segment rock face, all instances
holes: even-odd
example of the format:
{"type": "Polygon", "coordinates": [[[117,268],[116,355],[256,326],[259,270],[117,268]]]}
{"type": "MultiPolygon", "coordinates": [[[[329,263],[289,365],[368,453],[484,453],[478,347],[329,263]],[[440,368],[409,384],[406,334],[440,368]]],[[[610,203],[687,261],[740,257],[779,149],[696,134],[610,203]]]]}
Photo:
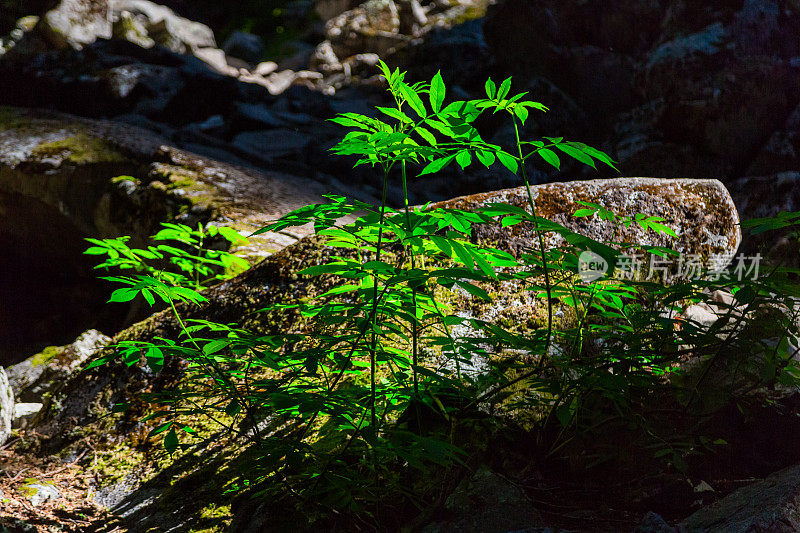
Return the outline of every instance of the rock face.
{"type": "MultiPolygon", "coordinates": [[[[595,124],[608,123],[608,115],[616,111],[618,128],[627,128],[638,123],[635,145],[632,136],[611,141],[610,151],[621,161],[623,173],[652,172],[675,175],[671,168],[681,168],[686,177],[701,177],[707,174],[741,176],[754,161],[753,157],[774,132],[781,129],[798,102],[798,44],[794,37],[800,30],[800,12],[796,3],[788,1],[749,1],[723,5],[666,0],[642,2],[621,2],[603,9],[588,2],[539,0],[532,2],[508,0],[490,9],[484,30],[497,61],[511,73],[545,76],[567,92],[586,110],[603,109],[595,124]],[[537,29],[533,32],[517,31],[521,27],[537,29]]],[[[771,150],[783,150],[785,135],[770,140],[771,150]]],[[[791,169],[783,164],[767,173],[791,169]]]]}
{"type": "MultiPolygon", "coordinates": [[[[731,193],[743,220],[777,216],[781,212],[800,212],[800,171],[786,171],[774,174],[751,176],[738,179],[729,184],[731,193]]],[[[798,256],[798,240],[791,235],[791,228],[746,237],[744,252],[750,254],[760,253],[771,259],[787,265],[797,266],[798,256]]]]}
{"type": "Polygon", "coordinates": [[[15,401],[12,388],[9,384],[5,370],[0,366],[0,445],[4,444],[10,435],[11,432],[15,401]]]}
{"type": "MultiPolygon", "coordinates": [[[[614,238],[615,230],[612,225],[599,223],[594,219],[575,219],[570,215],[582,207],[578,201],[600,204],[617,214],[630,216],[639,213],[664,217],[679,236],[677,240],[664,234],[657,236],[634,224],[615,233],[619,241],[669,247],[682,254],[698,254],[706,259],[717,253],[733,257],[741,242],[738,213],[729,193],[722,183],[716,180],[637,178],[606,179],[546,184],[533,187],[532,192],[538,215],[557,222],[598,241],[608,241],[614,238]]],[[[528,200],[522,187],[455,199],[437,205],[463,209],[496,202],[504,202],[525,208],[528,200]]],[[[501,247],[516,250],[532,246],[532,235],[506,228],[501,231],[487,230],[490,236],[478,233],[479,237],[490,240],[501,247]]],[[[549,245],[556,245],[558,241],[551,241],[549,245]]]]}
{"type": "Polygon", "coordinates": [[[776,473],[761,481],[737,490],[717,502],[694,513],[680,524],[681,531],[723,531],[733,533],[742,533],[754,531],[764,531],[787,532],[800,530],[800,466],[795,466],[776,473]]]}

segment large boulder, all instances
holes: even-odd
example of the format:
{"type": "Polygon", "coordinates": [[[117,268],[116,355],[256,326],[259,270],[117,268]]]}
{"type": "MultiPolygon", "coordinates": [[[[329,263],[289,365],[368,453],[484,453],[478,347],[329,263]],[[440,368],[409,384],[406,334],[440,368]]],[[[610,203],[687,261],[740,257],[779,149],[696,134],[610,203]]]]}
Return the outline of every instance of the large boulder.
{"type": "MultiPolygon", "coordinates": [[[[36,430],[47,453],[68,453],[80,438],[88,437],[107,455],[125,454],[128,459],[118,469],[100,474],[115,479],[101,494],[117,496],[107,500],[112,507],[126,513],[126,519],[139,524],[154,524],[165,518],[161,509],[171,509],[170,499],[193,489],[200,495],[187,505],[182,497],[182,517],[197,516],[201,506],[224,501],[219,486],[226,478],[208,475],[209,469],[218,469],[221,461],[238,461],[238,455],[218,441],[203,452],[209,462],[192,461],[194,474],[184,477],[186,482],[169,489],[170,468],[152,461],[145,445],[139,445],[142,426],[125,414],[121,419],[104,416],[119,402],[134,401],[138,393],[160,389],[180,378],[179,366],[170,363],[156,376],[144,367],[117,365],[77,373],[66,380],[59,403],[46,402],[36,430]],[[105,439],[113,435],[113,446],[105,439]]],[[[685,253],[732,255],[739,241],[738,216],[724,187],[716,180],[663,180],[640,178],[550,184],[534,187],[533,192],[540,214],[558,221],[572,229],[598,239],[610,239],[612,230],[598,221],[570,217],[581,201],[598,202],[623,216],[642,212],[663,217],[680,235],[676,241],[662,237],[646,237],[649,244],[668,245],[685,253]]],[[[303,320],[289,308],[274,315],[251,312],[278,302],[288,304],[325,292],[335,280],[298,276],[298,270],[325,262],[339,250],[323,246],[318,237],[308,237],[274,254],[240,276],[211,288],[205,294],[209,301],[201,306],[181,308],[185,319],[205,319],[223,323],[238,322],[244,327],[267,334],[279,331],[303,331],[303,320]]],[[[512,283],[494,289],[494,302],[484,302],[465,293],[457,295],[453,306],[468,315],[511,325],[516,328],[534,328],[541,323],[542,301],[512,283]]],[[[485,509],[468,516],[468,523],[487,524],[497,512],[506,513],[503,494],[513,493],[514,524],[535,525],[539,523],[535,512],[515,488],[508,486],[495,495],[485,494],[485,509]]],[[[158,337],[175,337],[179,328],[168,312],[157,314],[118,335],[114,340],[146,341],[158,337]]],[[[523,226],[515,226],[510,232],[487,228],[475,236],[482,241],[513,252],[537,246],[534,232],[523,226]]],[[[459,198],[440,204],[445,207],[470,208],[501,200],[525,207],[527,195],[524,187],[459,198]]],[[[644,238],[641,230],[633,229],[621,238],[644,238]]],[[[493,478],[469,481],[473,489],[493,478]]],[[[169,518],[171,524],[179,518],[174,512],[169,518]]]]}
{"type": "MultiPolygon", "coordinates": [[[[580,181],[533,186],[532,191],[540,215],[560,223],[573,230],[598,240],[609,240],[615,236],[614,227],[596,220],[570,216],[581,206],[578,201],[600,203],[617,214],[630,216],[639,213],[663,217],[665,224],[674,228],[679,238],[648,233],[637,225],[616,232],[616,238],[658,246],[668,246],[683,254],[692,254],[707,259],[713,255],[729,257],[735,254],[741,238],[736,209],[724,186],[716,180],[700,180],[636,178],[620,178],[609,180],[580,181]]],[[[271,256],[240,276],[206,291],[208,303],[186,310],[188,318],[200,318],[226,323],[239,320],[243,326],[268,331],[279,326],[271,318],[251,312],[273,303],[290,301],[294,298],[308,298],[323,289],[314,278],[299,276],[298,270],[326,262],[335,249],[320,245],[319,237],[307,237],[271,256]]],[[[510,282],[510,286],[498,288],[494,301],[484,304],[465,294],[466,300],[458,305],[459,309],[468,310],[477,318],[491,319],[503,316],[520,324],[535,323],[540,303],[510,282]]],[[[502,229],[499,225],[477,229],[475,237],[482,242],[516,254],[537,246],[536,234],[524,224],[502,229]]],[[[524,208],[528,205],[525,187],[457,198],[434,206],[461,209],[470,209],[497,202],[505,202],[524,208]]],[[[117,339],[146,340],[155,336],[168,337],[178,332],[170,313],[160,313],[122,333],[117,339]]],[[[90,418],[87,405],[67,405],[39,430],[54,436],[68,434],[70,426],[90,418]]],[[[94,374],[98,390],[108,386],[112,375],[94,374]]],[[[280,318],[280,328],[292,330],[294,317],[291,313],[280,318]]],[[[548,246],[558,246],[564,242],[552,235],[547,241],[548,246]]],[[[80,382],[71,380],[68,388],[76,386],[80,382]]],[[[91,399],[82,394],[82,402],[91,399]]]]}
{"type": "Polygon", "coordinates": [[[788,532],[800,530],[800,467],[794,466],[775,473],[765,479],[739,489],[709,506],[699,510],[680,523],[681,531],[724,531],[730,533],[742,533],[755,531],[788,532]]]}
{"type": "MultiPolygon", "coordinates": [[[[82,331],[93,327],[112,334],[131,321],[142,318],[143,309],[126,311],[104,308],[109,293],[91,270],[92,265],[81,253],[87,245],[83,238],[131,235],[138,246],[166,220],[195,226],[200,222],[231,226],[247,235],[275,216],[305,204],[319,201],[324,193],[338,188],[279,172],[261,173],[220,163],[174,148],[165,140],[139,129],[115,123],[84,120],[69,116],[2,107],[0,111],[0,242],[8,259],[1,264],[0,291],[6,304],[0,312],[0,359],[6,364],[18,362],[50,345],[69,345],[82,331]]],[[[255,262],[303,236],[305,230],[255,238],[235,251],[255,262]]]]}

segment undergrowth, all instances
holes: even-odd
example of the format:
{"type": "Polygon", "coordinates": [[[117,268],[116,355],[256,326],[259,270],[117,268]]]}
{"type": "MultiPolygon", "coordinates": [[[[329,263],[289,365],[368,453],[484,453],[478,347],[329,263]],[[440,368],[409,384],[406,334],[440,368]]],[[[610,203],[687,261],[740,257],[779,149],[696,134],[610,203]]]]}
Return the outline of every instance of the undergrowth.
{"type": "MultiPolygon", "coordinates": [[[[93,240],[89,253],[108,257],[99,267],[136,269],[139,274],[106,278],[125,284],[110,299],[125,302],[138,296],[171,309],[181,329],[177,338],[119,343],[117,354],[91,362],[93,368],[120,356],[128,366],[146,362],[156,373],[172,357],[185,361],[186,385],[149,397],[154,410],[147,416],[169,453],[188,448],[197,434],[187,421],[202,415],[217,423],[258,456],[234,487],[288,508],[304,506],[304,523],[345,520],[366,528],[422,522],[441,501],[436,478],[469,463],[471,454],[485,449],[496,426],[511,426],[531,437],[541,460],[563,457],[580,447],[586,468],[602,464],[621,452],[598,445],[613,427],[637,435],[635,454],[664,461],[668,468],[684,471],[687,457],[725,444],[717,438],[661,424],[658,413],[665,405],[676,411],[703,413],[759,387],[796,387],[799,371],[795,357],[798,343],[795,271],[780,267],[746,279],[718,269],[692,279],[644,279],[640,272],[624,269],[620,257],[633,250],[666,258],[678,256],[672,249],[619,241],[599,242],[539,216],[527,169],[534,163],[560,168],[562,158],[615,167],[604,152],[563,138],[523,139],[519,134],[532,113],[547,112],[546,106],[510,92],[511,80],[486,83],[486,98],[446,103],[446,87],[438,74],[428,83],[408,84],[403,73],[381,65],[394,106],[376,108],[382,119],[347,112],[332,121],[351,130],[332,151],[381,170],[382,203],[376,206],[331,195],[326,202],[297,209],[256,232],[278,231],[311,223],[333,253],[329,262],[307,266],[300,275],[337,280],[319,297],[265,307],[260,313],[293,311],[304,319],[304,327],[269,333],[209,321],[184,319],[176,304],[202,305],[204,283],[243,266],[230,253],[207,251],[202,242],[207,235],[238,239],[229,229],[169,226],[156,238],[176,238],[180,243],[131,251],[122,239],[93,240]],[[450,165],[503,167],[520,177],[528,208],[496,203],[469,209],[408,206],[408,179],[441,171],[450,165]],[[505,284],[515,284],[531,295],[543,320],[534,328],[518,327],[462,312],[457,302],[487,301],[505,284]],[[531,237],[526,248],[516,254],[476,241],[475,232],[482,225],[521,226],[531,237]],[[514,126],[515,144],[510,150],[483,140],[476,119],[487,113],[503,115],[514,126]],[[704,303],[712,304],[716,313],[710,324],[693,321],[683,310],[704,303]],[[387,189],[396,178],[405,195],[404,207],[395,210],[386,204],[387,189]]],[[[601,205],[586,203],[573,215],[621,229],[636,224],[646,231],[677,237],[663,219],[645,214],[617,215],[601,205]]],[[[756,232],[796,224],[798,214],[750,223],[756,232]]]]}

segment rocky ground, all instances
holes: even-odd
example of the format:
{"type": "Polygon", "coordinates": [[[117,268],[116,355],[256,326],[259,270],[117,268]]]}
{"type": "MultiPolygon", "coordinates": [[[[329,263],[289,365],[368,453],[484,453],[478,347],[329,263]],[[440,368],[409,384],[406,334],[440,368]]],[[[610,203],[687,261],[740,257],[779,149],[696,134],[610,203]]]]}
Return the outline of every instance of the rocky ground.
{"type": "MultiPolygon", "coordinates": [[[[514,76],[514,85],[552,109],[526,128],[528,136],[561,135],[601,147],[617,160],[623,176],[719,179],[702,191],[721,216],[679,210],[686,191],[664,181],[647,206],[686,228],[728,235],[724,252],[737,250],[736,220],[800,209],[800,6],[792,0],[687,2],[682,0],[620,1],[611,7],[592,2],[545,0],[369,0],[285,1],[263,17],[256,36],[231,26],[253,14],[225,11],[218,2],[165,1],[166,6],[143,0],[68,0],[44,2],[0,1],[0,194],[0,245],[29,254],[0,266],[3,279],[22,279],[30,269],[5,266],[42,264],[44,257],[70,274],[55,298],[79,303],[61,314],[31,309],[29,338],[0,338],[5,366],[26,361],[8,371],[19,409],[14,418],[13,399],[0,397],[0,437],[16,432],[0,450],[0,525],[11,531],[221,530],[232,522],[239,532],[255,521],[253,510],[220,496],[221,488],[204,484],[202,468],[178,480],[166,459],[141,439],[141,426],[110,440],[104,417],[112,390],[129,395],[151,383],[142,373],[80,374],[75,369],[106,342],[72,344],[81,332],[96,327],[111,335],[145,315],[130,309],[115,317],[102,310],[103,289],[86,280],[86,265],[66,257],[85,237],[130,234],[141,240],[163,220],[221,223],[245,231],[332,191],[372,201],[378,194],[374,172],[327,153],[343,132],[326,120],[341,112],[369,113],[386,98],[374,66],[379,58],[408,70],[412,79],[429,77],[440,69],[455,97],[479,97],[486,77],[514,76]],[[34,414],[63,388],[72,392],[55,418],[34,414]],[[174,503],[183,489],[199,496],[190,504],[174,503]],[[69,348],[41,352],[49,344],[69,348]]],[[[547,479],[515,475],[521,461],[492,465],[453,485],[452,497],[429,522],[430,531],[498,526],[536,531],[550,524],[578,531],[602,516],[604,530],[619,530],[641,521],[638,531],[695,531],[796,530],[797,472],[795,396],[782,397],[757,420],[732,413],[719,430],[743,434],[729,461],[750,457],[753,468],[725,469],[724,460],[698,468],[706,477],[632,498],[644,485],[612,486],[595,479],[547,479]],[[594,509],[599,493],[608,509],[594,509]],[[454,516],[472,505],[473,515],[454,516]]],[[[283,273],[280,261],[305,262],[320,255],[302,232],[268,235],[237,252],[256,261],[295,244],[240,280],[216,290],[218,314],[236,316],[257,284],[283,273]]],[[[412,184],[412,202],[423,203],[518,185],[506,172],[450,171],[412,184]]],[[[540,184],[599,177],[567,164],[558,172],[532,167],[531,173],[540,184]]],[[[796,256],[796,242],[750,239],[738,249],[749,252],[764,245],[774,258],[796,256]]],[[[622,201],[636,185],[617,186],[579,194],[622,201]]],[[[143,338],[170,325],[151,320],[122,334],[143,338]]],[[[513,132],[486,119],[492,142],[506,146],[513,132]]],[[[555,195],[574,192],[575,183],[541,188],[555,195]]],[[[210,464],[229,451],[224,443],[209,449],[210,464]]],[[[569,203],[561,200],[551,216],[563,216],[569,203]]],[[[399,203],[401,190],[389,190],[390,201],[399,203]]]]}

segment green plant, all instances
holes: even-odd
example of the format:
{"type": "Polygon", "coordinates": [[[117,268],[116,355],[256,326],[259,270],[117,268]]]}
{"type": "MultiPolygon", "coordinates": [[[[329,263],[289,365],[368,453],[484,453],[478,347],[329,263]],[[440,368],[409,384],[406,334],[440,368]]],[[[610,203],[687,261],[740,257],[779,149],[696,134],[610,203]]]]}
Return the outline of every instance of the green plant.
{"type": "MultiPolygon", "coordinates": [[[[211,267],[231,268],[235,258],[202,250],[204,231],[171,226],[165,234],[193,248],[191,252],[165,245],[131,251],[123,240],[94,240],[88,253],[109,255],[102,267],[134,268],[145,274],[106,278],[128,285],[112,294],[112,301],[128,301],[140,294],[152,305],[158,296],[169,305],[181,329],[178,338],[120,343],[118,352],[129,366],[143,359],[157,372],[169,356],[186,362],[186,378],[177,388],[147,397],[156,408],[145,420],[160,420],[149,434],[164,434],[163,446],[172,453],[198,434],[186,421],[204,415],[256,449],[259,461],[238,485],[279,499],[289,494],[325,514],[344,510],[375,520],[387,502],[386,491],[420,508],[431,503],[424,487],[411,494],[403,488],[404,469],[442,469],[458,463],[471,445],[463,436],[464,427],[485,413],[535,413],[529,422],[547,456],[553,457],[615,424],[644,428],[641,448],[651,455],[667,457],[677,468],[698,443],[684,434],[674,438],[650,419],[646,408],[654,392],[680,372],[681,357],[689,354],[712,361],[726,355],[734,344],[750,352],[762,340],[743,335],[748,315],[779,296],[792,312],[779,322],[777,348],[766,350],[759,382],[794,379],[798,372],[789,345],[797,340],[792,321],[796,289],[775,271],[769,278],[750,281],[718,280],[669,283],[615,278],[610,274],[587,282],[579,278],[581,254],[590,251],[614,266],[622,251],[634,249],[663,256],[676,254],[672,250],[626,242],[599,242],[538,216],[526,165],[534,160],[558,168],[564,156],[591,166],[614,164],[607,155],[587,145],[558,138],[523,140],[519,133],[531,110],[546,112],[545,106],[510,93],[511,80],[486,84],[486,98],[445,104],[446,88],[438,73],[429,84],[407,84],[402,73],[380,64],[395,106],[378,108],[384,120],[346,112],[332,121],[352,129],[332,151],[382,171],[382,202],[379,207],[330,195],[327,202],[297,209],[256,232],[276,231],[311,223],[330,251],[330,260],[308,266],[300,274],[318,279],[318,292],[298,301],[269,305],[261,313],[294,313],[280,328],[251,331],[239,325],[184,319],[177,303],[202,304],[201,280],[212,275],[211,267]],[[527,209],[498,203],[471,210],[409,206],[408,176],[439,172],[451,165],[501,165],[520,177],[526,189],[527,209]],[[532,295],[544,318],[533,328],[514,329],[480,316],[468,316],[453,307],[461,298],[491,302],[493,293],[509,283],[532,295]],[[483,225],[527,227],[534,236],[532,245],[517,255],[477,241],[475,229],[483,225]],[[710,300],[710,291],[728,288],[736,299],[710,328],[682,320],[679,314],[684,304],[710,300]],[[513,124],[516,145],[511,151],[483,140],[475,121],[488,112],[504,114],[513,124]],[[387,190],[393,178],[400,179],[405,201],[399,210],[386,205],[387,190]],[[145,260],[167,259],[181,270],[177,273],[146,265],[145,260]],[[569,317],[556,327],[557,312],[569,317]],[[561,245],[545,246],[556,235],[561,245]]],[[[676,236],[659,218],[640,214],[624,218],[599,205],[586,203],[574,216],[591,216],[619,228],[636,224],[649,231],[676,236]]],[[[688,380],[680,399],[686,405],[698,403],[704,372],[688,380]]],[[[600,449],[587,454],[598,463],[608,459],[600,449]]],[[[105,356],[89,366],[105,364],[113,357],[105,356]]]]}

